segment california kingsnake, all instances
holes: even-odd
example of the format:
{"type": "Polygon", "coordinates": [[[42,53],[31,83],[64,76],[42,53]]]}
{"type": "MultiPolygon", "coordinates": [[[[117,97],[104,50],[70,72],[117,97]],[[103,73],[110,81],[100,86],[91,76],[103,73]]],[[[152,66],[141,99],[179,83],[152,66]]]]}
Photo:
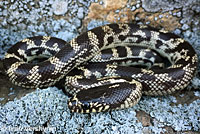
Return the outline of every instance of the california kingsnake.
{"type": "Polygon", "coordinates": [[[85,113],[106,111],[112,109],[126,108],[135,105],[143,94],[148,95],[166,95],[182,89],[186,87],[194,76],[197,66],[197,56],[191,45],[183,39],[173,34],[162,30],[158,30],[144,25],[128,24],[109,24],[104,26],[98,27],[84,33],[73,39],[68,43],[60,39],[45,36],[43,37],[39,36],[25,39],[19,42],[8,50],[4,60],[4,68],[10,80],[17,85],[28,88],[42,88],[51,86],[65,77],[66,91],[75,96],[68,101],[68,105],[72,112],[81,112],[85,113]],[[160,64],[160,56],[168,60],[170,64],[163,67],[154,67],[152,65],[148,68],[131,67],[138,64],[147,62],[160,64]],[[30,62],[36,57],[40,56],[49,58],[42,62],[34,63],[30,62]],[[128,64],[133,66],[125,66],[128,64]],[[117,65],[118,60],[120,65],[117,65]],[[106,53],[110,51],[113,53],[106,53]],[[90,60],[92,62],[86,62],[90,60]]]}

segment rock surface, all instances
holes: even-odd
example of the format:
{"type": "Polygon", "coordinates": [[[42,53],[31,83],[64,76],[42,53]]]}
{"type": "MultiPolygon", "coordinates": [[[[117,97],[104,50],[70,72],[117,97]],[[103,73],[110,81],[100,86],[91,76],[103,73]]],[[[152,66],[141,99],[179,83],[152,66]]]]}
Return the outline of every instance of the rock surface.
{"type": "MultiPolygon", "coordinates": [[[[2,70],[2,63],[0,63],[0,133],[22,133],[34,133],[39,132],[52,133],[111,133],[115,134],[126,133],[143,133],[147,134],[156,133],[167,133],[200,134],[200,86],[199,71],[194,79],[188,89],[193,89],[190,91],[186,90],[178,92],[174,95],[155,97],[143,96],[140,102],[132,108],[124,110],[113,111],[104,113],[96,113],[86,114],[70,113],[66,103],[68,98],[62,91],[54,87],[41,90],[27,90],[13,85],[9,83],[2,70]]],[[[86,30],[109,23],[132,22],[140,24],[143,23],[160,29],[164,29],[173,32],[187,40],[192,44],[200,57],[200,50],[199,46],[200,42],[200,0],[163,0],[93,0],[89,1],[79,0],[64,0],[60,1],[56,0],[26,0],[22,1],[6,0],[0,0],[0,59],[2,59],[7,49],[20,40],[27,37],[41,35],[46,35],[58,37],[68,41],[86,30]]]]}

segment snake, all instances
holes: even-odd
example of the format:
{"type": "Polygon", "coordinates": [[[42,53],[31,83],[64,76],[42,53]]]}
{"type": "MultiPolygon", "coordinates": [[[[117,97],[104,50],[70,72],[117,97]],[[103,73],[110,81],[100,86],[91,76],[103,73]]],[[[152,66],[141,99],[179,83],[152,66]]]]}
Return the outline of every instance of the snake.
{"type": "Polygon", "coordinates": [[[53,86],[57,83],[62,82],[65,87],[65,91],[73,96],[67,102],[71,112],[87,113],[96,112],[103,112],[115,109],[122,109],[131,107],[137,104],[143,94],[153,96],[171,94],[187,87],[195,75],[197,68],[197,54],[193,48],[187,41],[173,33],[160,29],[153,28],[149,26],[130,23],[122,23],[120,24],[109,24],[94,28],[82,33],[68,42],[55,37],[45,36],[36,36],[24,39],[18,42],[10,48],[8,50],[4,57],[3,62],[4,69],[10,81],[15,84],[22,87],[31,89],[42,88],[53,86]],[[43,58],[44,60],[37,62],[33,62],[33,60],[43,58]]]}

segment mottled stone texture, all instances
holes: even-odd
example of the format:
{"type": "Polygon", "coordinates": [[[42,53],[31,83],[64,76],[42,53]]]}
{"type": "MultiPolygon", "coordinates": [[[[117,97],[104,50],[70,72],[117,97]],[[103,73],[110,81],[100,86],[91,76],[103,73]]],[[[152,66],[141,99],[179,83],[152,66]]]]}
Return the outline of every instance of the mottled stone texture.
{"type": "MultiPolygon", "coordinates": [[[[68,98],[62,91],[56,88],[50,88],[35,91],[22,89],[7,82],[7,78],[3,75],[3,71],[1,68],[0,73],[0,133],[9,133],[8,128],[12,128],[18,126],[22,128],[31,127],[47,127],[52,128],[52,131],[39,130],[46,133],[51,132],[64,133],[92,133],[96,134],[105,133],[117,134],[124,133],[160,133],[177,133],[200,134],[200,86],[199,71],[189,87],[193,91],[182,91],[177,93],[172,96],[160,97],[152,97],[144,96],[138,104],[132,108],[128,109],[103,113],[85,114],[70,113],[66,103],[68,98]],[[196,91],[193,90],[195,87],[196,91]]],[[[32,36],[43,35],[48,35],[57,37],[68,41],[84,31],[104,24],[111,23],[131,22],[141,24],[146,24],[159,29],[164,29],[175,33],[190,42],[193,46],[200,57],[200,0],[87,0],[25,0],[21,1],[13,0],[0,0],[0,58],[1,60],[7,49],[21,39],[32,36]]],[[[14,133],[23,133],[19,130],[14,133]]],[[[29,133],[34,133],[34,131],[26,132],[29,133]]],[[[0,61],[0,69],[2,65],[0,61]]],[[[10,130],[11,134],[14,131],[10,130]]]]}
{"type": "Polygon", "coordinates": [[[110,22],[110,23],[115,22],[139,22],[150,25],[154,27],[160,27],[165,28],[165,30],[173,31],[174,29],[182,27],[181,26],[180,22],[181,13],[181,9],[179,8],[171,9],[167,10],[161,9],[160,5],[159,7],[154,5],[157,8],[153,8],[151,9],[153,10],[148,10],[150,5],[150,1],[147,2],[143,1],[135,1],[119,0],[115,1],[115,2],[111,0],[103,0],[103,4],[97,3],[92,3],[89,9],[89,13],[88,14],[87,19],[91,20],[96,19],[104,20],[110,22]],[[160,9],[155,10],[158,8],[160,9]]]}

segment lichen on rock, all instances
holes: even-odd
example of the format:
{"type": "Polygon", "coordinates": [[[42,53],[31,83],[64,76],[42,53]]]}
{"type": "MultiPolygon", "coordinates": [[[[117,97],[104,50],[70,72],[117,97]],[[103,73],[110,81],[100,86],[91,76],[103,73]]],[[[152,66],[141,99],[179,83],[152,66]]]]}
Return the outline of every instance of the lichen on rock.
{"type": "MultiPolygon", "coordinates": [[[[109,23],[119,23],[128,22],[140,24],[145,24],[160,29],[164,29],[173,32],[187,40],[195,49],[200,57],[200,32],[199,21],[200,5],[199,0],[120,0],[93,0],[89,1],[81,0],[29,0],[20,1],[10,0],[0,0],[0,59],[2,59],[7,49],[17,42],[27,37],[33,36],[44,35],[54,36],[62,39],[68,41],[85,31],[109,23]]],[[[161,97],[143,96],[140,102],[135,106],[129,109],[114,111],[103,113],[96,113],[86,114],[70,113],[66,102],[68,98],[62,91],[54,87],[41,90],[39,89],[18,99],[12,99],[4,97],[5,92],[8,87],[13,86],[12,91],[7,96],[12,96],[16,94],[16,89],[13,85],[5,86],[6,80],[0,86],[0,102],[8,102],[0,105],[0,128],[12,126],[31,127],[35,127],[44,126],[56,128],[56,133],[114,133],[179,133],[190,133],[192,134],[200,132],[200,113],[199,109],[200,105],[200,80],[198,75],[194,79],[189,87],[198,91],[186,91],[180,92],[172,96],[161,97]]],[[[1,128],[0,133],[6,133],[1,128]]],[[[0,75],[0,80],[4,79],[0,75]]],[[[30,133],[34,133],[32,130],[30,133]]]]}

